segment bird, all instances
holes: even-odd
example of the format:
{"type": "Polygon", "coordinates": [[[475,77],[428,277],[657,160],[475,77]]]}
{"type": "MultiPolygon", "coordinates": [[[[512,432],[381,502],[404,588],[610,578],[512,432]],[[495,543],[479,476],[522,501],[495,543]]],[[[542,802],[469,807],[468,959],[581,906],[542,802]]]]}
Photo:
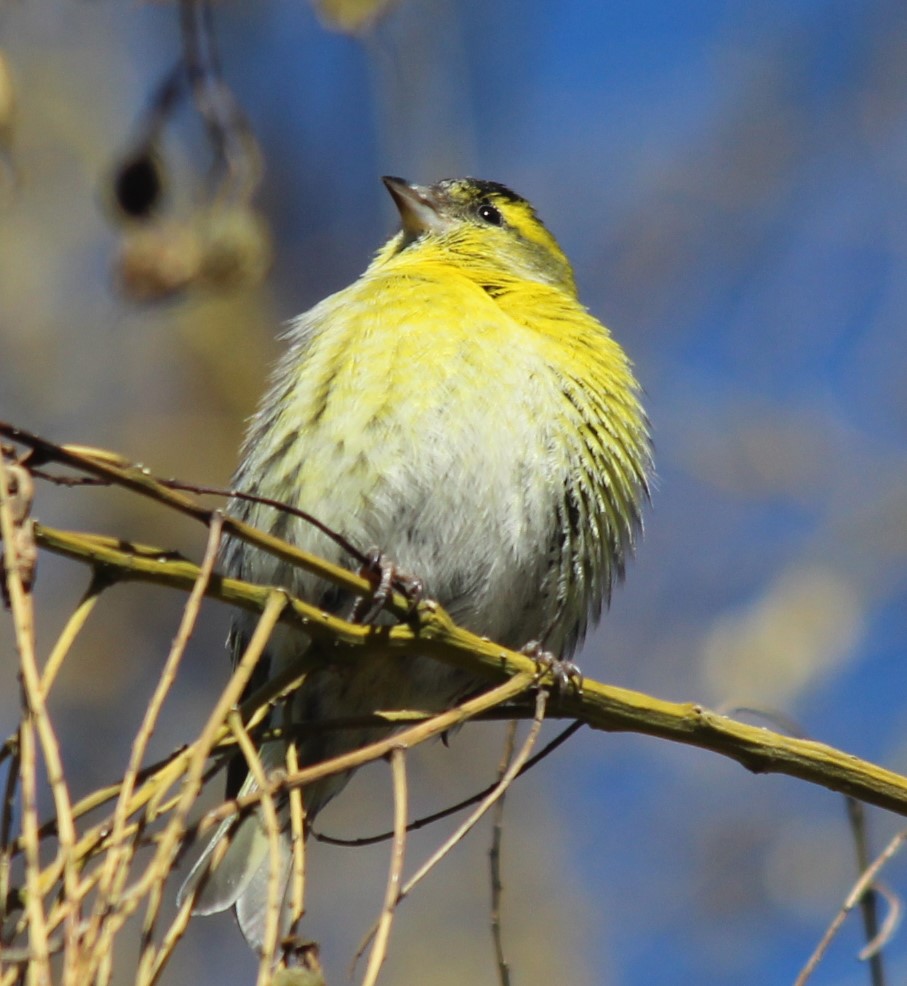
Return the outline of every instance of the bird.
{"type": "MultiPolygon", "coordinates": [[[[307,513],[360,549],[375,549],[398,570],[419,580],[424,596],[439,603],[461,626],[510,648],[535,647],[566,663],[599,616],[637,543],[652,475],[650,430],[631,362],[609,330],[580,303],[572,265],[529,201],[499,182],[469,178],[444,179],[426,187],[390,175],[382,179],[400,215],[400,226],[357,280],[296,318],[285,333],[286,347],[248,429],[232,488],[259,497],[233,500],[229,511],[241,519],[335,563],[348,562],[343,546],[296,513],[275,509],[275,499],[307,513]]],[[[291,721],[313,723],[389,709],[444,710],[482,686],[477,677],[424,656],[405,662],[383,654],[347,662],[319,662],[292,699],[291,721]]],[[[233,908],[249,946],[262,949],[270,867],[268,841],[261,818],[251,813],[236,824],[224,822],[182,886],[179,901],[194,893],[193,913],[208,914],[233,908]],[[231,843],[218,867],[209,868],[214,847],[225,838],[231,843]]],[[[354,597],[237,538],[228,538],[222,559],[226,574],[260,584],[280,586],[330,612],[350,619],[357,609],[354,597]]],[[[391,726],[309,732],[294,739],[300,767],[358,749],[389,731],[391,726]]],[[[265,654],[268,675],[317,645],[301,631],[281,627],[265,654]]],[[[302,790],[307,826],[350,778],[344,774],[313,782],[302,790]]],[[[259,752],[267,770],[284,765],[287,741],[271,740],[259,752]]],[[[235,656],[253,633],[254,619],[237,615],[231,634],[235,656]]],[[[293,851],[288,830],[280,841],[280,888],[287,888],[293,851]]],[[[256,789],[248,775],[241,792],[256,789]]]]}

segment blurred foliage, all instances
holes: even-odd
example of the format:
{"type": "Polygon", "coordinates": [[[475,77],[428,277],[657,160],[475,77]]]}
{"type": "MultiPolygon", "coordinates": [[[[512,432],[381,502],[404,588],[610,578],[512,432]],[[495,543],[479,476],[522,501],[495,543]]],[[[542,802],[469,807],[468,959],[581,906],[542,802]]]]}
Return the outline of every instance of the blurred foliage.
{"type": "Polygon", "coordinates": [[[391,6],[394,0],[315,0],[314,5],[325,25],[343,31],[357,32],[371,26],[375,20],[391,6]]]}

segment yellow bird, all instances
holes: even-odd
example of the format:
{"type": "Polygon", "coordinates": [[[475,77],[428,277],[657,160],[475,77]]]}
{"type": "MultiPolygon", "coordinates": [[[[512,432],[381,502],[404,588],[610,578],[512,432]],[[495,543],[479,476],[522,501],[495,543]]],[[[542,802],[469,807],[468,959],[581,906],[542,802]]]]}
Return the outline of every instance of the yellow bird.
{"type": "MultiPolygon", "coordinates": [[[[579,302],[571,265],[528,201],[499,183],[468,178],[444,180],[427,188],[390,176],[383,179],[398,208],[403,224],[357,281],[297,318],[287,333],[288,346],[248,432],[234,487],[304,509],[363,550],[376,546],[401,571],[421,579],[426,597],[438,600],[462,626],[513,648],[535,640],[560,659],[568,659],[619,577],[638,532],[651,464],[647,425],[629,360],[610,334],[579,302]]],[[[465,673],[426,658],[406,662],[384,656],[322,667],[310,674],[292,703],[296,721],[314,721],[395,708],[444,709],[481,684],[465,673]]],[[[254,949],[263,941],[269,867],[268,844],[260,819],[251,816],[238,825],[221,865],[209,872],[212,848],[228,831],[226,822],[185,882],[180,899],[194,889],[196,914],[234,908],[244,935],[254,949]]],[[[225,548],[226,572],[257,583],[281,585],[331,611],[349,617],[355,601],[271,556],[234,539],[225,548]]],[[[349,562],[337,544],[304,520],[259,504],[237,500],[231,509],[245,520],[337,563],[349,562]]],[[[379,729],[328,730],[298,741],[299,763],[310,764],[355,749],[381,735],[379,729]]],[[[302,633],[283,631],[269,645],[270,674],[311,644],[302,633]]],[[[308,821],[343,787],[346,776],[312,783],[302,793],[308,821]]],[[[261,753],[268,770],[284,763],[285,748],[273,740],[261,753]]],[[[255,622],[244,614],[234,626],[235,649],[240,652],[255,622]]],[[[288,836],[281,847],[281,887],[287,887],[291,850],[288,836]]]]}

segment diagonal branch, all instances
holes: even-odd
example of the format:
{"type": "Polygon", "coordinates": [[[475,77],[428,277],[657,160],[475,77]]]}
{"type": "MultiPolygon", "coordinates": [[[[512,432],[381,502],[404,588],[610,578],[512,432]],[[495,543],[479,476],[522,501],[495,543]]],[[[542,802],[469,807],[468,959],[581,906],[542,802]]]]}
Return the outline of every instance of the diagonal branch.
{"type": "MultiPolygon", "coordinates": [[[[574,719],[602,731],[636,732],[709,750],[736,761],[754,773],[780,773],[813,783],[903,815],[907,815],[907,777],[819,742],[791,737],[731,719],[694,703],[676,703],[586,678],[581,695],[561,694],[549,716],[574,719]]],[[[370,627],[349,623],[297,598],[290,597],[281,621],[293,622],[313,636],[347,646],[335,649],[331,659],[354,659],[358,648],[383,649],[406,656],[425,655],[497,681],[519,673],[537,673],[536,663],[526,655],[507,649],[457,626],[440,606],[432,602],[421,603],[410,626],[370,627]]],[[[118,578],[147,581],[188,592],[198,583],[199,567],[190,561],[159,548],[129,544],[118,539],[63,531],[35,524],[35,536],[40,547],[116,572],[118,578]]],[[[214,576],[206,588],[207,596],[253,611],[261,611],[273,590],[236,579],[214,576]]]]}

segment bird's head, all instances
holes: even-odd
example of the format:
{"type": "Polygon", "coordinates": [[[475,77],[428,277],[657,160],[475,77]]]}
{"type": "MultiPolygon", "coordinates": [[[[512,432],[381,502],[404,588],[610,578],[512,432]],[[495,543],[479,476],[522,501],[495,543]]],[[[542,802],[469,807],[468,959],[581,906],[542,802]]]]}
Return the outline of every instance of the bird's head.
{"type": "Polygon", "coordinates": [[[529,202],[500,183],[470,178],[446,179],[430,186],[415,185],[397,177],[384,177],[384,181],[400,213],[403,228],[378,254],[379,263],[406,252],[414,258],[447,262],[482,280],[495,273],[505,279],[527,280],[551,285],[576,295],[573,271],[568,260],[529,202]]]}

